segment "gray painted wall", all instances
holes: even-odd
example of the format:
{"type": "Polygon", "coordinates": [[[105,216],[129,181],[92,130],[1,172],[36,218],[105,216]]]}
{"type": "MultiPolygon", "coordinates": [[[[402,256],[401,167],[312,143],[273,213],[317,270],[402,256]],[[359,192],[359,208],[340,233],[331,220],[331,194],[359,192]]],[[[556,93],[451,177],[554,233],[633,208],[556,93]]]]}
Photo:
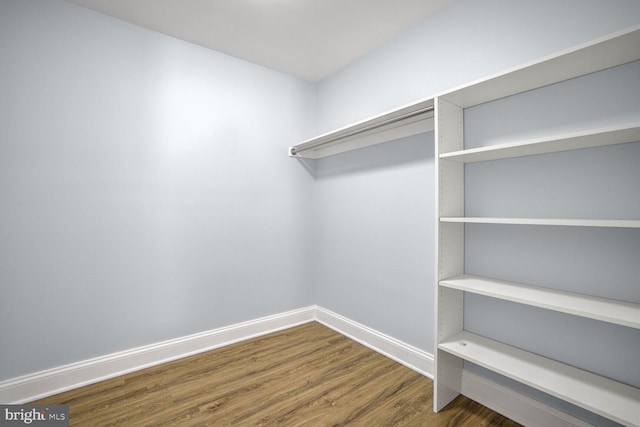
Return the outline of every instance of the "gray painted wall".
{"type": "Polygon", "coordinates": [[[316,300],[318,304],[411,345],[425,349],[430,347],[432,340],[433,293],[434,199],[434,167],[433,132],[318,160],[316,166],[316,274],[316,300]]]}
{"type": "Polygon", "coordinates": [[[109,18],[59,0],[3,0],[0,4],[0,282],[0,380],[314,304],[310,271],[313,178],[285,155],[288,146],[314,132],[315,87],[288,76],[109,18]]]}

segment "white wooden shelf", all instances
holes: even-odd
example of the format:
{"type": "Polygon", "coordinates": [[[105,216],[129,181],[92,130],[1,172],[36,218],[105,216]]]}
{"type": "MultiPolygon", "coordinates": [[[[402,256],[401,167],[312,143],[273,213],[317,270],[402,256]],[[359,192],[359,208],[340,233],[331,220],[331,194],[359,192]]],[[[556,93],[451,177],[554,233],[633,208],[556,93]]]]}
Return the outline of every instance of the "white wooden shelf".
{"type": "Polygon", "coordinates": [[[461,108],[466,108],[563,81],[634,61],[640,59],[640,24],[592,41],[496,74],[486,78],[478,80],[438,95],[461,108]]]}
{"type": "Polygon", "coordinates": [[[540,138],[459,151],[440,154],[439,159],[443,159],[466,163],[494,160],[557,152],[640,141],[640,121],[628,124],[612,126],[584,131],[568,133],[551,137],[540,138]]]}
{"type": "Polygon", "coordinates": [[[640,228],[640,220],[626,220],[604,219],[569,219],[547,218],[511,218],[489,217],[441,217],[440,222],[457,223],[492,224],[515,225],[532,225],[555,226],[601,227],[614,228],[640,228]]]}
{"type": "Polygon", "coordinates": [[[438,94],[318,136],[289,147],[290,157],[315,159],[434,130],[433,109],[435,98],[440,97],[462,108],[469,107],[544,86],[630,62],[640,60],[640,26],[634,26],[596,40],[490,76],[438,94]]]}
{"type": "MultiPolygon", "coordinates": [[[[465,163],[503,159],[636,142],[640,141],[640,117],[634,117],[634,122],[572,132],[472,149],[464,148],[464,109],[635,61],[640,60],[640,24],[581,45],[473,82],[435,96],[436,198],[436,264],[434,382],[433,407],[437,413],[462,392],[463,361],[467,360],[625,425],[640,426],[640,389],[615,381],[464,331],[464,292],[482,295],[633,328],[640,329],[640,304],[624,301],[619,301],[464,274],[465,258],[465,224],[491,224],[587,227],[640,228],[640,219],[612,219],[465,217],[465,163]]],[[[498,126],[501,118],[495,117],[498,126]]]]}
{"type": "Polygon", "coordinates": [[[469,361],[579,406],[627,426],[640,426],[640,389],[567,365],[464,331],[439,344],[439,349],[469,361]]]}
{"type": "Polygon", "coordinates": [[[591,227],[640,228],[640,219],[585,219],[464,217],[464,164],[469,163],[635,142],[640,141],[640,121],[625,124],[466,150],[464,146],[464,108],[474,106],[635,61],[640,60],[640,24],[578,46],[493,75],[299,143],[288,148],[290,157],[315,159],[435,130],[436,164],[436,208],[439,219],[436,223],[436,266],[434,383],[433,408],[437,413],[460,394],[463,358],[618,422],[628,425],[640,426],[640,390],[534,354],[463,331],[464,320],[463,299],[465,291],[635,328],[639,328],[638,305],[524,285],[464,275],[464,223],[591,227]]]}
{"type": "Polygon", "coordinates": [[[434,129],[434,98],[429,98],[390,111],[368,119],[349,125],[302,142],[289,148],[289,156],[294,157],[316,159],[336,154],[431,131],[434,129]]]}
{"type": "Polygon", "coordinates": [[[440,286],[514,302],[570,314],[634,328],[640,329],[640,304],[608,299],[511,282],[464,274],[448,279],[440,281],[440,286]]]}

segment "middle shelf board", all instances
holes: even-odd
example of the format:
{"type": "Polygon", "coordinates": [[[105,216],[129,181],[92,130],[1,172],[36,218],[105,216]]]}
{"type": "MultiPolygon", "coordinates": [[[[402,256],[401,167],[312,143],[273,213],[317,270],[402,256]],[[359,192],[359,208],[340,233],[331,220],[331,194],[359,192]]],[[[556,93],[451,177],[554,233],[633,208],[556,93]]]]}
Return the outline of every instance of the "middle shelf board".
{"type": "Polygon", "coordinates": [[[468,163],[502,159],[573,150],[589,148],[640,141],[640,121],[624,124],[576,132],[567,133],[560,135],[502,144],[458,151],[440,154],[439,158],[464,163],[468,163]]]}
{"type": "Polygon", "coordinates": [[[504,281],[465,274],[440,281],[440,286],[514,302],[552,310],[634,328],[640,329],[640,304],[633,303],[567,292],[541,287],[527,285],[519,283],[504,281]]]}
{"type": "Polygon", "coordinates": [[[439,221],[449,223],[493,224],[514,225],[533,225],[556,226],[602,227],[617,228],[640,228],[640,220],[593,219],[570,219],[548,218],[515,218],[493,217],[441,217],[439,221]]]}
{"type": "Polygon", "coordinates": [[[620,423],[631,426],[640,425],[640,389],[534,354],[469,332],[463,331],[439,344],[439,349],[550,394],[620,423]]]}

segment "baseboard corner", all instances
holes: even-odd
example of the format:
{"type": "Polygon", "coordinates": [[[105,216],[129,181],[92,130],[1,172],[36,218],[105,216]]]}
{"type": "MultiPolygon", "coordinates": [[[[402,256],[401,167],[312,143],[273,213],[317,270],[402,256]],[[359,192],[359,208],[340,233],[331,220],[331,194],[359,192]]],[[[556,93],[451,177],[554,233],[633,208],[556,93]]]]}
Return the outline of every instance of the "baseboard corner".
{"type": "Polygon", "coordinates": [[[433,379],[434,366],[434,360],[433,355],[347,318],[322,307],[316,306],[316,321],[332,329],[405,366],[429,378],[433,379]]]}

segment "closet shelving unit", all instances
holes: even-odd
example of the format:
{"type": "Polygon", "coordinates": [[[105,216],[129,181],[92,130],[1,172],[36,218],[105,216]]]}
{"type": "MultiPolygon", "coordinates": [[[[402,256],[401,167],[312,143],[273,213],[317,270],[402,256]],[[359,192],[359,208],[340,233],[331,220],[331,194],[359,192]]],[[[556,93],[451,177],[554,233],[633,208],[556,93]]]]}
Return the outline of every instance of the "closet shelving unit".
{"type": "Polygon", "coordinates": [[[464,270],[465,224],[485,224],[592,227],[640,228],[640,219],[603,219],[466,217],[464,205],[464,164],[581,149],[640,141],[640,121],[602,128],[584,130],[541,138],[471,149],[464,149],[464,109],[640,59],[640,26],[604,38],[468,85],[437,97],[435,134],[437,166],[437,184],[436,320],[434,410],[439,411],[462,391],[463,360],[471,362],[625,425],[640,426],[640,389],[556,361],[464,330],[464,292],[471,293],[625,326],[640,329],[640,304],[608,299],[465,274],[464,270]]]}
{"type": "Polygon", "coordinates": [[[290,157],[315,159],[428,131],[435,130],[436,174],[436,240],[435,359],[433,410],[438,412],[462,392],[463,362],[466,360],[625,425],[640,426],[640,389],[465,331],[464,326],[463,295],[467,292],[633,328],[640,329],[640,304],[560,291],[543,287],[469,275],[464,272],[465,223],[485,224],[590,227],[640,228],[640,219],[524,218],[466,217],[464,210],[464,164],[581,149],[640,141],[640,120],[630,123],[472,149],[464,149],[464,109],[630,62],[640,60],[640,26],[635,26],[591,42],[399,108],[302,142],[289,148],[290,157]]]}

